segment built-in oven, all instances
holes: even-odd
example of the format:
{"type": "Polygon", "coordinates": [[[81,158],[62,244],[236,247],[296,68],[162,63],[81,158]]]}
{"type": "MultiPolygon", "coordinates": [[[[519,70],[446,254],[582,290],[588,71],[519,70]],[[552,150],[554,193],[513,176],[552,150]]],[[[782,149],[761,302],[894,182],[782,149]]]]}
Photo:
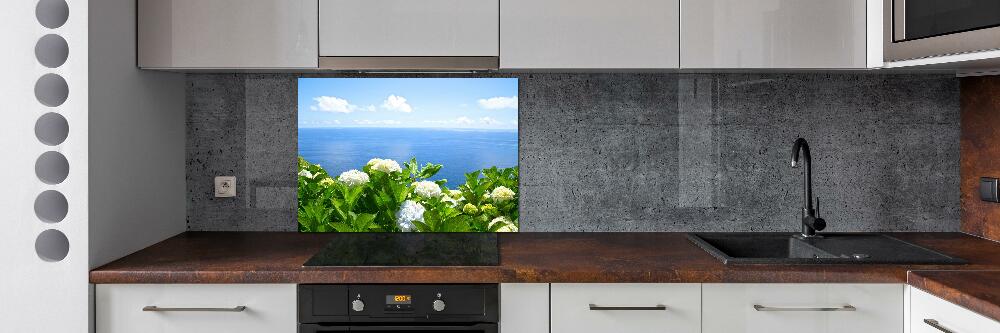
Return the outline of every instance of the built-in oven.
{"type": "Polygon", "coordinates": [[[298,286],[298,305],[299,333],[344,332],[390,333],[399,332],[494,333],[498,333],[499,299],[497,284],[406,284],[402,285],[376,284],[353,285],[341,284],[304,284],[298,286]]]}
{"type": "Polygon", "coordinates": [[[1000,0],[884,0],[884,53],[886,61],[898,61],[990,50],[1000,49],[1000,0]]]}

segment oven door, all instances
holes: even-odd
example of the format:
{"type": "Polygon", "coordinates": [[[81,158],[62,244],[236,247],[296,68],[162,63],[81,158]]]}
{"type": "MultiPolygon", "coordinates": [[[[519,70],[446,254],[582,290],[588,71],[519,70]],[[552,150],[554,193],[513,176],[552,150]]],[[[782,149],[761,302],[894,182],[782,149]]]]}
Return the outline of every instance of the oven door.
{"type": "Polygon", "coordinates": [[[1000,49],[1000,0],[884,0],[884,41],[886,61],[897,61],[973,52],[1000,49]]]}
{"type": "Polygon", "coordinates": [[[456,333],[498,333],[498,328],[497,324],[481,323],[482,324],[463,325],[387,325],[355,326],[327,326],[315,324],[300,324],[299,333],[347,332],[385,333],[404,332],[416,332],[435,333],[439,332],[456,333]]]}

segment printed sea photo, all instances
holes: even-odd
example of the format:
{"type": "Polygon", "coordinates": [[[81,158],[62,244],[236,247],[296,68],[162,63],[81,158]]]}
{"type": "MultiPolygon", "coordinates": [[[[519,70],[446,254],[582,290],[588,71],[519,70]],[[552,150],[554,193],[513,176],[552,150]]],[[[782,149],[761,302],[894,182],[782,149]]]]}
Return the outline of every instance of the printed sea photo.
{"type": "Polygon", "coordinates": [[[517,78],[300,78],[298,83],[298,220],[300,232],[515,232],[519,230],[517,78]]]}

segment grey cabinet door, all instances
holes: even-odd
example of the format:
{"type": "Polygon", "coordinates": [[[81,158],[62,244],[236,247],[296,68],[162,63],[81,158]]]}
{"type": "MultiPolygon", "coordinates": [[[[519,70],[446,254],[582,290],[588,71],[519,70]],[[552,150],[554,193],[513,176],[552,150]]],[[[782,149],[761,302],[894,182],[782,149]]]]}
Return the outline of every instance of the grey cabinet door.
{"type": "Polygon", "coordinates": [[[320,55],[326,57],[495,57],[499,55],[499,0],[320,0],[320,16],[319,47],[320,55]]]}
{"type": "Polygon", "coordinates": [[[866,14],[866,0],[801,0],[793,1],[771,0],[681,0],[681,68],[866,68],[867,35],[866,14]]]}
{"type": "Polygon", "coordinates": [[[189,69],[262,68],[316,68],[318,63],[318,7],[317,0],[138,0],[138,65],[143,68],[189,69]]]}
{"type": "Polygon", "coordinates": [[[677,0],[503,0],[501,4],[501,68],[516,69],[548,68],[553,69],[669,69],[678,67],[679,25],[679,5],[677,0]]]}

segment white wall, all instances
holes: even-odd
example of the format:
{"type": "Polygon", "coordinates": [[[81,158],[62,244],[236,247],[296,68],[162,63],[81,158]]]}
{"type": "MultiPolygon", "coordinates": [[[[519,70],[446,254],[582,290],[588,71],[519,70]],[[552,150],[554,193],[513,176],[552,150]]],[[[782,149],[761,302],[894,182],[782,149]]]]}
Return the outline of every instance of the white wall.
{"type": "Polygon", "coordinates": [[[62,25],[52,29],[41,26],[35,15],[36,1],[4,1],[0,16],[0,60],[4,71],[0,78],[0,154],[0,183],[3,187],[0,194],[0,323],[2,332],[86,332],[88,320],[88,207],[87,202],[88,100],[87,87],[88,77],[87,0],[66,0],[69,8],[68,20],[62,25]],[[66,40],[69,52],[65,62],[54,68],[44,67],[34,56],[35,43],[45,34],[57,34],[66,40]],[[70,127],[66,140],[53,146],[46,145],[36,138],[34,128],[39,117],[48,112],[61,113],[70,127]],[[35,82],[44,74],[55,74],[65,78],[69,93],[64,103],[49,107],[42,104],[34,97],[35,82]],[[65,180],[52,184],[43,183],[35,174],[35,163],[40,154],[48,151],[58,152],[66,157],[69,167],[65,180]],[[33,212],[36,196],[47,190],[58,191],[66,197],[68,203],[65,217],[57,222],[44,222],[33,212]],[[45,261],[35,252],[36,238],[48,228],[64,234],[68,242],[68,254],[60,260],[45,261]]]}
{"type": "Polygon", "coordinates": [[[184,91],[182,75],[138,71],[135,66],[134,0],[65,0],[69,15],[64,24],[44,27],[36,17],[36,1],[5,1],[0,16],[0,42],[5,47],[0,57],[5,69],[0,81],[3,102],[0,106],[0,183],[4,187],[0,194],[0,275],[0,321],[3,332],[86,332],[90,327],[92,299],[88,282],[88,270],[185,230],[184,149],[184,91]],[[64,38],[69,49],[65,62],[46,67],[35,56],[36,42],[49,33],[64,38]],[[45,105],[35,98],[35,82],[48,73],[64,78],[69,92],[64,102],[45,105]],[[63,116],[69,128],[65,141],[45,143],[35,135],[36,121],[49,112],[63,116]],[[43,191],[57,191],[66,197],[65,217],[46,222],[35,210],[36,200],[43,191]],[[45,181],[36,174],[36,160],[44,153],[63,155],[70,167],[54,181],[45,181]],[[56,249],[63,243],[36,241],[43,232],[64,234],[69,248],[57,258],[43,258],[35,248],[56,249]]]}
{"type": "Polygon", "coordinates": [[[90,257],[89,264],[92,269],[184,231],[186,227],[184,74],[138,70],[136,64],[135,0],[90,0],[90,122],[90,257]]]}

